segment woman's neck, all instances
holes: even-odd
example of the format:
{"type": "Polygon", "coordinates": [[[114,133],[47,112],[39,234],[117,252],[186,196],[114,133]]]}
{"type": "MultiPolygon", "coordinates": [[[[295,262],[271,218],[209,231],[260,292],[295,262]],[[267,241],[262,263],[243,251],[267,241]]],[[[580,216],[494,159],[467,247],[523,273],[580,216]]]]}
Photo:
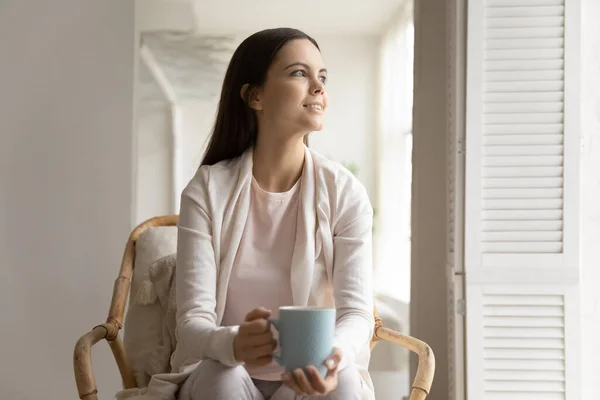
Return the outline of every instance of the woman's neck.
{"type": "Polygon", "coordinates": [[[253,175],[260,187],[264,190],[270,192],[285,192],[291,189],[300,177],[302,173],[304,162],[304,146],[302,138],[277,142],[273,140],[268,140],[262,141],[258,140],[253,152],[253,175]]]}

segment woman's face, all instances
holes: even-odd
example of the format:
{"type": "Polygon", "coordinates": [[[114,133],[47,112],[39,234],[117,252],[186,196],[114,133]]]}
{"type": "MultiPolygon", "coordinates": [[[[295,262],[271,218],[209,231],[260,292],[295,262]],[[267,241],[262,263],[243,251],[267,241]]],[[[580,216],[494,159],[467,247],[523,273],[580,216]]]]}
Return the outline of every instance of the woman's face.
{"type": "Polygon", "coordinates": [[[327,107],[327,95],[325,89],[327,74],[320,51],[307,39],[298,39],[287,42],[278,52],[267,73],[265,84],[257,90],[256,94],[251,96],[251,104],[257,112],[259,126],[265,124],[282,133],[304,134],[322,129],[324,112],[327,107]]]}

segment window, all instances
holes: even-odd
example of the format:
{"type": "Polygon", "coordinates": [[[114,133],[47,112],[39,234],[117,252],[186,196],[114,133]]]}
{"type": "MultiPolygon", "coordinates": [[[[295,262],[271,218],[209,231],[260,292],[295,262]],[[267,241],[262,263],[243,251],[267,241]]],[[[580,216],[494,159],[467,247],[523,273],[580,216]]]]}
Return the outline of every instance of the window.
{"type": "Polygon", "coordinates": [[[410,218],[412,159],[412,123],[414,29],[411,15],[404,15],[384,36],[381,47],[380,128],[378,144],[378,171],[379,189],[375,238],[375,287],[378,292],[406,303],[410,301],[410,218]]]}

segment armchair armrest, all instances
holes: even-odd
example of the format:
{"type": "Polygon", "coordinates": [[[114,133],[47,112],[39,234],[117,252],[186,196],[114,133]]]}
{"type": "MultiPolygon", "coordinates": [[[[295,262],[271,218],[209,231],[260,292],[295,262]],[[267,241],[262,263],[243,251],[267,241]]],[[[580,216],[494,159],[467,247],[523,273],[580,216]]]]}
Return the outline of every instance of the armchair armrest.
{"type": "Polygon", "coordinates": [[[418,355],[418,366],[416,375],[412,385],[412,388],[409,400],[424,400],[429,394],[433,380],[435,371],[435,358],[432,349],[424,342],[411,336],[400,333],[384,327],[380,323],[375,328],[374,338],[388,341],[404,347],[418,355]]]}
{"type": "Polygon", "coordinates": [[[92,346],[106,338],[110,346],[123,379],[123,385],[125,389],[136,387],[136,383],[129,365],[126,358],[122,341],[118,335],[118,329],[112,323],[104,323],[95,327],[90,331],[82,336],[75,345],[73,358],[75,379],[80,400],[98,400],[98,394],[95,377],[92,364],[91,355],[92,346]]]}

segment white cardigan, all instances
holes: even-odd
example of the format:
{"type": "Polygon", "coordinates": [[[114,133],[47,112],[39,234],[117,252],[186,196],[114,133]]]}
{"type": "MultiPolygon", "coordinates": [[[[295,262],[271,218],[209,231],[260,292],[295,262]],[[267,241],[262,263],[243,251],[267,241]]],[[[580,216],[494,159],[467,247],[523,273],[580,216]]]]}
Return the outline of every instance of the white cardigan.
{"type": "MultiPolygon", "coordinates": [[[[335,345],[342,350],[343,358],[340,369],[354,363],[364,380],[364,399],[373,399],[373,386],[367,370],[370,356],[369,343],[374,329],[372,271],[372,209],[364,186],[347,170],[306,147],[304,168],[302,176],[296,240],[291,269],[293,305],[335,306],[337,313],[335,345]]],[[[176,279],[177,300],[176,332],[177,346],[171,360],[173,374],[163,374],[153,377],[148,389],[148,395],[155,389],[166,389],[167,380],[179,385],[203,358],[211,358],[229,366],[238,365],[233,355],[233,342],[238,326],[220,326],[224,311],[229,278],[249,211],[253,161],[252,150],[248,150],[240,157],[200,168],[182,193],[178,231],[176,279]]],[[[170,399],[164,393],[156,398],[170,399]]]]}

